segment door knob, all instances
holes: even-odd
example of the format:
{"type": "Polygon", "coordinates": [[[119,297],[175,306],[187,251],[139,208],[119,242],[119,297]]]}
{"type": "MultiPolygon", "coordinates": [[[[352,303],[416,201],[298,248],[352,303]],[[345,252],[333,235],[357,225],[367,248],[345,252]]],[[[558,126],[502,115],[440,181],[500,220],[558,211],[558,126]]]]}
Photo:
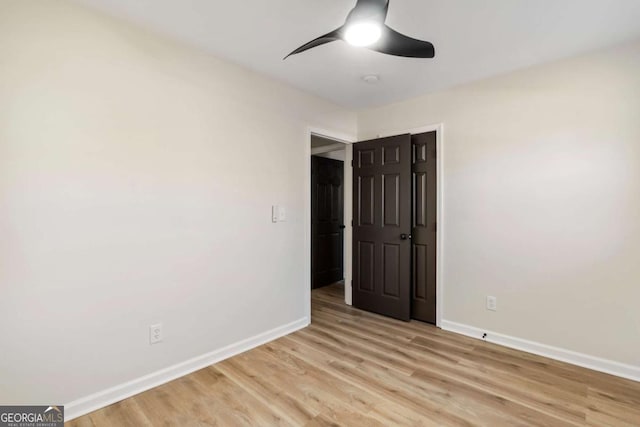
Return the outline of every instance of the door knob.
{"type": "Polygon", "coordinates": [[[413,236],[409,235],[403,233],[403,234],[400,235],[401,240],[405,240],[413,238],[411,237],[413,236]]]}
{"type": "Polygon", "coordinates": [[[341,225],[340,224],[339,229],[345,229],[346,228],[345,225],[341,225]]]}

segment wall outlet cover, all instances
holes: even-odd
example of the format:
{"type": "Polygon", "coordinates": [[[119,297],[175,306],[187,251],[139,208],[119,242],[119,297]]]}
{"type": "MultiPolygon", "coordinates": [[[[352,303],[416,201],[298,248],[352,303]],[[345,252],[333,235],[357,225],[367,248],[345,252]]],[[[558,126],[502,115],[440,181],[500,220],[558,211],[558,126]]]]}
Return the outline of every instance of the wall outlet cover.
{"type": "Polygon", "coordinates": [[[163,324],[159,323],[158,324],[150,325],[149,328],[149,343],[152,344],[156,344],[162,342],[163,338],[163,332],[162,325],[163,324]]]}

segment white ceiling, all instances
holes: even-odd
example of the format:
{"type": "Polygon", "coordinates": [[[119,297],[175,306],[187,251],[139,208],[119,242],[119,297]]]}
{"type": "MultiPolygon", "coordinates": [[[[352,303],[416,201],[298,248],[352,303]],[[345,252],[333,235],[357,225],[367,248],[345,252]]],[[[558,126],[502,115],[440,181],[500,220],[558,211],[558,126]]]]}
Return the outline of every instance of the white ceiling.
{"type": "Polygon", "coordinates": [[[318,148],[330,146],[335,145],[340,143],[339,141],[330,139],[316,135],[312,134],[311,137],[311,148],[318,148]]]}
{"type": "Polygon", "coordinates": [[[391,0],[387,24],[408,35],[433,42],[436,48],[436,59],[407,59],[388,56],[337,42],[314,49],[283,61],[283,57],[296,47],[343,24],[345,17],[355,4],[354,0],[79,0],[83,3],[207,50],[214,54],[345,106],[359,108],[385,104],[482,78],[616,44],[640,37],[640,0],[391,0]],[[367,74],[380,74],[380,82],[371,86],[360,79],[367,74]]]}

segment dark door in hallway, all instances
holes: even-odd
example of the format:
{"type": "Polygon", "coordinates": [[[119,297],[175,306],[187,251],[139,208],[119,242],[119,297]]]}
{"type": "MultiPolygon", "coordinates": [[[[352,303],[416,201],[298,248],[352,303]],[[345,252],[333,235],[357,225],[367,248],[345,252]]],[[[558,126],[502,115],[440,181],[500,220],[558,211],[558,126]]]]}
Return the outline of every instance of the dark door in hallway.
{"type": "Polygon", "coordinates": [[[352,289],[354,307],[409,321],[411,312],[411,282],[410,278],[411,256],[411,168],[412,164],[411,135],[402,135],[354,144],[353,153],[353,210],[353,284],[352,289]]]}
{"type": "Polygon", "coordinates": [[[437,208],[436,131],[412,136],[412,181],[413,228],[412,235],[412,280],[411,317],[418,320],[436,324],[436,262],[437,208]]]}
{"type": "Polygon", "coordinates": [[[343,266],[344,245],[343,241],[344,229],[344,191],[343,187],[344,171],[344,163],[341,161],[314,156],[311,159],[312,179],[312,189],[311,193],[312,201],[312,255],[311,259],[312,285],[314,289],[328,285],[344,279],[343,266]]]}

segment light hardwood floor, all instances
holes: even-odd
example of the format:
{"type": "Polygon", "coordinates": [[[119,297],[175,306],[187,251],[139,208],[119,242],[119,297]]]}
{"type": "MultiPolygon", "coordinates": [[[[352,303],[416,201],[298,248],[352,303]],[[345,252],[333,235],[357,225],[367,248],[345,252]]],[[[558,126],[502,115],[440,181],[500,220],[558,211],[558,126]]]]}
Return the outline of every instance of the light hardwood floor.
{"type": "Polygon", "coordinates": [[[342,287],[333,286],[313,292],[312,325],[306,329],[67,423],[70,427],[87,426],[425,426],[471,425],[494,426],[583,426],[640,426],[640,383],[633,382],[446,332],[419,322],[404,323],[350,308],[342,302],[342,287]]]}

